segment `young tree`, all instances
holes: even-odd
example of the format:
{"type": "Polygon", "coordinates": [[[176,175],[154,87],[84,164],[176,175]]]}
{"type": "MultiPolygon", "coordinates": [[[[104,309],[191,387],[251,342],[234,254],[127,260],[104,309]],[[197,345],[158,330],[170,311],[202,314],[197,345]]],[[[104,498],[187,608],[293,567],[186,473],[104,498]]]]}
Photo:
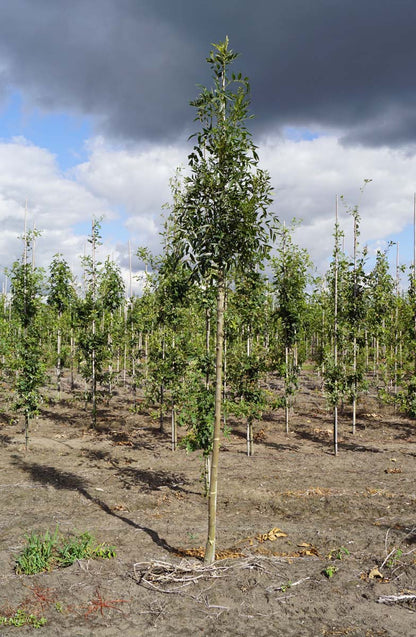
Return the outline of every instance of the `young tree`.
{"type": "Polygon", "coordinates": [[[230,75],[229,68],[237,56],[229,47],[228,36],[225,41],[215,45],[207,59],[213,73],[213,88],[203,88],[198,98],[190,104],[196,108],[196,121],[200,122],[202,129],[196,136],[197,142],[189,158],[190,175],[184,178],[182,189],[178,184],[174,192],[173,226],[175,230],[174,243],[197,280],[203,282],[210,277],[216,288],[216,329],[215,416],[213,437],[208,519],[208,535],[204,562],[211,563],[215,558],[215,544],[218,466],[221,426],[224,311],[226,280],[234,269],[250,270],[263,259],[269,249],[269,241],[273,231],[268,210],[271,200],[271,188],[268,174],[259,168],[256,150],[246,126],[249,103],[249,81],[240,74],[230,75]]]}
{"type": "Polygon", "coordinates": [[[288,228],[282,224],[279,233],[280,240],[277,249],[277,256],[271,260],[274,277],[274,287],[276,292],[277,304],[275,315],[279,322],[280,328],[280,333],[274,348],[274,355],[280,374],[284,379],[284,393],[285,423],[286,433],[289,433],[289,410],[292,405],[293,397],[298,387],[298,378],[300,371],[298,351],[298,343],[305,326],[307,305],[306,289],[308,282],[308,271],[311,266],[311,261],[307,251],[295,245],[292,238],[294,226],[288,228]]]}
{"type": "Polygon", "coordinates": [[[14,263],[9,274],[10,278],[12,297],[12,311],[17,320],[19,327],[19,338],[14,363],[17,372],[16,383],[16,390],[17,396],[16,407],[24,413],[25,429],[25,445],[27,450],[29,435],[29,421],[37,413],[41,399],[40,388],[44,380],[44,370],[40,342],[40,327],[39,314],[43,275],[43,271],[29,263],[28,257],[33,247],[33,242],[39,233],[35,231],[30,232],[25,231],[23,236],[24,248],[22,260],[14,263]]]}
{"type": "Polygon", "coordinates": [[[101,375],[103,363],[103,354],[105,342],[104,336],[99,330],[100,307],[98,293],[100,278],[100,269],[101,263],[97,261],[97,249],[101,242],[101,221],[94,218],[92,222],[92,229],[88,241],[91,245],[91,254],[83,257],[82,262],[84,267],[85,285],[85,297],[78,305],[78,318],[80,330],[80,351],[84,360],[83,375],[86,381],[90,381],[90,394],[92,405],[92,426],[96,427],[97,405],[97,383],[101,375]]]}
{"type": "Polygon", "coordinates": [[[57,340],[56,349],[56,366],[57,388],[58,398],[60,398],[61,390],[62,364],[62,339],[63,319],[64,313],[70,309],[74,304],[76,297],[73,276],[69,266],[60,254],[56,254],[53,258],[50,266],[49,291],[47,302],[55,311],[57,315],[56,326],[56,336],[57,340]]]}
{"type": "Polygon", "coordinates": [[[227,327],[226,335],[227,339],[227,373],[228,397],[227,406],[229,411],[246,420],[247,455],[252,456],[254,452],[253,425],[255,420],[260,418],[266,406],[267,393],[262,386],[267,370],[265,342],[263,338],[266,330],[266,318],[268,286],[262,272],[251,271],[236,277],[234,289],[228,293],[226,317],[227,327]]]}
{"type": "Polygon", "coordinates": [[[108,400],[110,400],[112,394],[113,372],[113,365],[115,354],[115,342],[119,345],[123,337],[123,327],[121,310],[125,302],[125,287],[119,266],[107,257],[100,272],[98,291],[98,297],[102,314],[102,331],[104,334],[104,348],[106,340],[107,348],[106,356],[108,360],[108,371],[106,375],[108,382],[108,400]]]}

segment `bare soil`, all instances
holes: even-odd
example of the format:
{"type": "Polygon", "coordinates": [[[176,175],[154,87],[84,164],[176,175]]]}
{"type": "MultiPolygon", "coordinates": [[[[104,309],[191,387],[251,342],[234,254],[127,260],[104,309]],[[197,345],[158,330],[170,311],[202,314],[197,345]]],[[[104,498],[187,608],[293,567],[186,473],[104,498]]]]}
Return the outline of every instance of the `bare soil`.
{"type": "MultiPolygon", "coordinates": [[[[305,636],[416,636],[416,424],[366,396],[359,406],[357,432],[352,436],[349,409],[341,414],[339,456],[332,452],[332,421],[316,379],[304,374],[288,436],[285,432],[282,412],[270,413],[256,427],[255,456],[247,458],[243,423],[230,422],[231,433],[222,443],[218,505],[217,547],[220,559],[209,569],[200,560],[206,536],[207,506],[201,483],[202,460],[198,453],[171,452],[168,431],[162,435],[150,412],[134,413],[127,390],[119,389],[108,406],[100,405],[97,431],[90,430],[90,417],[80,401],[65,393],[61,401],[44,403],[40,417],[31,423],[29,451],[25,452],[21,425],[13,420],[4,395],[0,418],[0,615],[10,615],[19,607],[48,619],[41,634],[73,636],[150,635],[305,636]],[[15,556],[24,548],[26,534],[55,530],[57,525],[64,535],[90,531],[98,541],[116,546],[116,559],[78,561],[70,567],[30,576],[15,574],[15,556]],[[385,596],[393,596],[390,604],[382,603],[385,596]]],[[[4,635],[34,631],[31,627],[2,627],[4,635]]]]}

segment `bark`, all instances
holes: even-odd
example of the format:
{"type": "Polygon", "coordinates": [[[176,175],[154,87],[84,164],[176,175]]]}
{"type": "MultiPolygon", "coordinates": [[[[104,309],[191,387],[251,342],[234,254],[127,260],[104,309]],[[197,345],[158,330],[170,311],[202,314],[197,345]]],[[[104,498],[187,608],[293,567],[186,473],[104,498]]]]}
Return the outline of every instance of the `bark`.
{"type": "Polygon", "coordinates": [[[251,418],[248,418],[247,423],[247,454],[250,458],[253,454],[253,423],[251,418]]]}
{"type": "Polygon", "coordinates": [[[57,387],[58,401],[61,397],[61,378],[62,374],[61,365],[61,319],[62,315],[59,311],[58,318],[57,341],[57,366],[56,370],[57,376],[57,387]]]}
{"type": "Polygon", "coordinates": [[[172,451],[176,451],[177,445],[177,433],[176,412],[176,408],[174,404],[172,405],[171,420],[171,433],[172,451]]]}
{"type": "Polygon", "coordinates": [[[216,342],[216,368],[215,391],[215,416],[211,462],[210,481],[208,499],[208,533],[204,563],[211,564],[215,559],[217,498],[219,452],[220,446],[221,417],[222,397],[222,376],[224,329],[225,284],[223,275],[221,275],[218,280],[217,299],[217,319],[216,342]]]}

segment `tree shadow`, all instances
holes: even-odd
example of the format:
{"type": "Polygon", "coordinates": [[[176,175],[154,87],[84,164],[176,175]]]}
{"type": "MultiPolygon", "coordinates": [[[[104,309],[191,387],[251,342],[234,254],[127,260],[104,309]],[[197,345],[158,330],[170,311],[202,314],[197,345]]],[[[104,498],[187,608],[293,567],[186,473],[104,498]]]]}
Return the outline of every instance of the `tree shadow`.
{"type": "Polygon", "coordinates": [[[331,445],[331,440],[327,437],[319,434],[312,431],[302,430],[304,429],[297,428],[294,432],[295,436],[302,439],[325,446],[325,447],[331,445]]]}
{"type": "Polygon", "coordinates": [[[194,493],[184,487],[186,480],[183,474],[173,474],[166,471],[155,471],[139,469],[132,467],[126,467],[122,468],[117,468],[116,476],[120,479],[126,489],[130,489],[134,487],[140,486],[142,492],[150,492],[158,490],[163,487],[167,487],[173,491],[189,494],[194,493]]]}
{"type": "Polygon", "coordinates": [[[383,523],[378,525],[379,527],[387,530],[388,532],[393,531],[399,536],[400,542],[404,542],[408,545],[416,544],[416,526],[411,525],[399,524],[392,525],[392,524],[383,523]]]}
{"type": "MultiPolygon", "coordinates": [[[[120,461],[112,456],[110,452],[99,450],[94,450],[83,448],[81,451],[83,456],[97,462],[104,461],[110,464],[112,468],[116,470],[115,476],[121,481],[124,488],[128,490],[135,487],[140,487],[141,492],[148,493],[159,490],[165,486],[172,491],[190,494],[199,495],[198,493],[188,489],[184,486],[187,482],[185,476],[181,473],[176,474],[166,471],[161,471],[145,470],[132,467],[124,467],[120,466],[120,461]]],[[[128,462],[132,461],[128,458],[128,462]]]]}
{"type": "Polygon", "coordinates": [[[111,509],[104,501],[97,497],[90,494],[88,490],[88,483],[81,477],[73,473],[59,470],[51,466],[40,465],[36,463],[29,463],[14,455],[13,463],[25,472],[29,473],[33,481],[52,486],[57,489],[72,491],[76,491],[82,495],[89,501],[95,504],[99,507],[107,514],[118,519],[136,529],[144,532],[151,538],[154,543],[168,552],[174,554],[178,554],[178,549],[171,545],[154,530],[139,524],[111,509]]]}
{"type": "Polygon", "coordinates": [[[11,424],[11,420],[10,416],[5,413],[0,413],[0,424],[3,425],[9,425],[11,424]]]}
{"type": "Polygon", "coordinates": [[[83,429],[88,428],[88,424],[86,428],[86,416],[84,411],[81,413],[77,413],[73,410],[63,411],[59,411],[48,408],[43,407],[39,409],[39,416],[46,420],[50,420],[58,424],[62,424],[68,426],[70,422],[70,428],[74,429],[79,428],[83,429]]]}
{"type": "Polygon", "coordinates": [[[376,453],[383,453],[383,449],[380,449],[376,447],[371,446],[367,446],[351,442],[340,441],[338,444],[339,451],[345,450],[344,451],[376,453]]]}
{"type": "Polygon", "coordinates": [[[112,462],[112,458],[110,452],[106,451],[91,449],[83,448],[80,450],[83,456],[89,458],[90,460],[101,461],[103,460],[112,462]]]}
{"type": "Polygon", "coordinates": [[[121,446],[125,445],[134,449],[145,449],[151,451],[155,449],[156,445],[149,442],[145,440],[138,439],[137,435],[133,437],[130,432],[124,431],[112,431],[109,433],[109,437],[113,443],[113,444],[121,446]]]}
{"type": "Polygon", "coordinates": [[[360,410],[357,414],[357,428],[373,432],[377,432],[381,429],[387,431],[392,432],[394,439],[401,440],[406,440],[415,434],[415,424],[399,414],[394,416],[384,417],[380,416],[376,417],[371,413],[364,412],[360,410]]]}
{"type": "Polygon", "coordinates": [[[301,448],[297,445],[286,443],[288,444],[283,444],[272,442],[266,440],[257,443],[276,450],[277,451],[292,451],[297,452],[301,448]]]}
{"type": "MultiPolygon", "coordinates": [[[[294,432],[296,436],[324,446],[329,448],[329,447],[333,446],[333,440],[332,436],[321,435],[317,433],[298,429],[294,432]]],[[[344,450],[344,451],[376,453],[383,453],[383,450],[376,447],[368,446],[353,442],[347,442],[344,440],[338,440],[338,447],[339,451],[344,450]]]]}

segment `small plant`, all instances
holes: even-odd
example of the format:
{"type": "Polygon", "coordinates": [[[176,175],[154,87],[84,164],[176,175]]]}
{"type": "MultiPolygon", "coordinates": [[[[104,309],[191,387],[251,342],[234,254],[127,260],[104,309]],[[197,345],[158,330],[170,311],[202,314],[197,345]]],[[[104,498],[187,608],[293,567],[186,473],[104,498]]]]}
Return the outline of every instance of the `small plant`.
{"type": "Polygon", "coordinates": [[[117,610],[122,613],[121,609],[118,608],[118,604],[127,603],[129,600],[121,599],[109,600],[102,597],[101,593],[98,587],[97,587],[94,598],[90,600],[87,607],[85,612],[84,617],[87,618],[92,614],[99,613],[104,617],[104,609],[113,609],[117,610]]]}
{"type": "Polygon", "coordinates": [[[52,561],[55,547],[58,541],[58,529],[51,535],[48,530],[43,536],[38,535],[33,531],[30,536],[26,536],[27,541],[27,545],[20,556],[16,560],[16,571],[19,575],[23,573],[29,575],[50,570],[52,566],[52,561]]]}
{"type": "Polygon", "coordinates": [[[386,561],[386,566],[389,568],[393,568],[397,563],[399,561],[403,554],[403,550],[399,549],[397,549],[389,558],[387,562],[386,561]]]}
{"type": "Polygon", "coordinates": [[[292,583],[293,582],[289,581],[286,583],[281,585],[280,588],[281,592],[285,592],[292,587],[292,583]]]}
{"type": "Polygon", "coordinates": [[[79,536],[71,539],[65,543],[63,545],[57,552],[56,560],[59,566],[64,567],[70,566],[76,561],[81,559],[96,558],[100,558],[107,559],[115,557],[115,547],[107,547],[102,544],[95,547],[93,546],[94,538],[88,531],[79,536]]]}
{"type": "Polygon", "coordinates": [[[339,547],[341,548],[336,548],[331,550],[327,557],[329,558],[327,559],[334,559],[341,560],[345,557],[349,556],[350,555],[350,551],[346,548],[343,546],[339,547]]]}
{"type": "Polygon", "coordinates": [[[323,575],[329,579],[333,577],[338,570],[339,569],[335,566],[333,565],[329,565],[322,571],[323,575]]]}
{"type": "Polygon", "coordinates": [[[36,628],[40,628],[46,624],[47,622],[46,618],[27,613],[24,609],[17,609],[13,615],[9,616],[0,615],[0,626],[12,626],[19,627],[27,625],[36,628]]]}
{"type": "Polygon", "coordinates": [[[96,547],[93,550],[91,557],[95,558],[106,559],[110,559],[116,557],[116,554],[115,547],[111,546],[106,546],[103,544],[101,544],[96,547]]]}
{"type": "Polygon", "coordinates": [[[109,559],[116,556],[115,547],[102,544],[94,546],[94,538],[88,531],[82,534],[69,539],[59,536],[58,527],[52,535],[47,531],[43,536],[32,532],[31,536],[26,536],[28,544],[20,556],[16,557],[16,572],[19,574],[27,574],[29,575],[50,570],[55,567],[67,567],[73,564],[76,560],[94,558],[109,559]]]}

